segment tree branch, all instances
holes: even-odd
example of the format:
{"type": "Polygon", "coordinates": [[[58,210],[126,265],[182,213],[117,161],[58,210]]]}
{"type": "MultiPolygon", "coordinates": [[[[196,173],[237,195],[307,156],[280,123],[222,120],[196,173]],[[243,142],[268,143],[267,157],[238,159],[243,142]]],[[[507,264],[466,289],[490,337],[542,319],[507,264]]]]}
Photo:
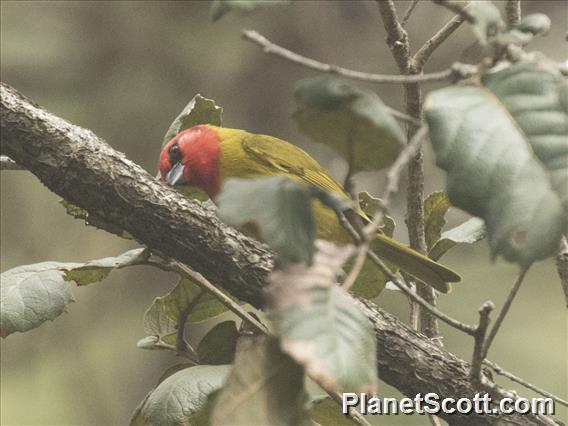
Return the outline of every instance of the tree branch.
{"type": "Polygon", "coordinates": [[[483,348],[487,331],[490,323],[490,314],[495,308],[494,304],[490,301],[486,301],[479,310],[479,322],[474,335],[474,349],[472,359],[471,370],[470,375],[472,383],[476,386],[479,386],[482,382],[482,364],[484,360],[483,353],[483,348]]]}
{"type": "Polygon", "coordinates": [[[447,23],[433,36],[427,41],[424,44],[415,54],[413,58],[415,65],[418,69],[422,69],[436,49],[443,44],[452,33],[460,27],[463,22],[465,22],[465,18],[461,15],[457,15],[447,23]]]}
{"type": "MultiPolygon", "coordinates": [[[[211,211],[204,209],[200,203],[186,198],[173,189],[162,184],[140,167],[112,148],[90,131],[73,125],[34,105],[9,86],[2,84],[0,88],[0,127],[1,133],[0,152],[11,157],[38,177],[49,189],[74,204],[125,230],[142,243],[168,257],[173,257],[190,266],[209,280],[217,283],[231,294],[257,307],[262,305],[263,286],[273,265],[273,254],[262,244],[221,223],[211,211]]],[[[374,329],[379,349],[377,359],[381,378],[410,397],[420,392],[435,392],[442,397],[467,398],[474,394],[474,390],[468,380],[469,364],[434,344],[370,302],[359,300],[374,329]]],[[[490,425],[505,421],[505,416],[472,415],[468,416],[442,415],[451,425],[490,425]]],[[[506,420],[520,425],[536,425],[540,422],[535,415],[506,415],[506,420]]]]}
{"type": "Polygon", "coordinates": [[[465,64],[455,64],[450,68],[439,72],[415,75],[388,75],[368,73],[347,69],[334,64],[324,63],[301,55],[273,43],[258,32],[250,30],[243,30],[241,35],[244,40],[250,41],[263,48],[264,53],[276,56],[305,67],[320,72],[334,74],[351,79],[375,83],[396,84],[419,82],[454,81],[469,77],[477,71],[476,67],[465,64]]]}
{"type": "MultiPolygon", "coordinates": [[[[423,166],[423,151],[419,148],[408,164],[408,181],[406,221],[411,248],[425,254],[427,250],[425,238],[423,210],[424,175],[423,166]]],[[[399,23],[394,2],[390,0],[376,0],[387,35],[386,42],[401,73],[406,74],[418,74],[422,73],[422,67],[417,67],[410,54],[410,44],[407,33],[399,23]]],[[[404,87],[404,98],[407,114],[417,119],[421,119],[422,111],[422,95],[420,85],[416,83],[406,83],[404,87]]],[[[420,320],[420,330],[430,338],[435,338],[439,335],[436,317],[424,309],[417,310],[413,308],[413,312],[419,314],[420,320]]],[[[419,281],[416,285],[416,293],[430,305],[436,307],[436,295],[434,290],[419,281]]],[[[414,126],[407,126],[407,141],[412,141],[417,130],[414,126]]]]}
{"type": "Polygon", "coordinates": [[[520,0],[507,0],[505,7],[506,17],[508,28],[511,28],[519,24],[521,19],[521,4],[520,0]]]}

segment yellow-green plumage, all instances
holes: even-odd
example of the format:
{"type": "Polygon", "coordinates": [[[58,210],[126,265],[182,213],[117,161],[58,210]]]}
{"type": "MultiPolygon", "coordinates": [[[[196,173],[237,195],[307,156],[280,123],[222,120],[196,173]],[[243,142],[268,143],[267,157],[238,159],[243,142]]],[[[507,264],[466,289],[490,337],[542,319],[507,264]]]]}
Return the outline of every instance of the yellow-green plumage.
{"type": "MultiPolygon", "coordinates": [[[[279,175],[301,182],[307,183],[348,198],[341,185],[309,155],[299,148],[283,140],[270,136],[252,134],[242,130],[223,128],[208,126],[219,135],[221,155],[219,168],[221,184],[226,179],[235,177],[242,178],[255,178],[279,175]]],[[[379,256],[442,292],[448,292],[450,288],[448,282],[460,281],[460,276],[446,267],[424,256],[404,245],[379,233],[371,246],[379,256]]],[[[317,226],[317,237],[340,244],[348,244],[352,239],[339,222],[334,212],[316,200],[313,205],[317,226]]],[[[362,211],[358,211],[364,221],[368,220],[362,211]]]]}

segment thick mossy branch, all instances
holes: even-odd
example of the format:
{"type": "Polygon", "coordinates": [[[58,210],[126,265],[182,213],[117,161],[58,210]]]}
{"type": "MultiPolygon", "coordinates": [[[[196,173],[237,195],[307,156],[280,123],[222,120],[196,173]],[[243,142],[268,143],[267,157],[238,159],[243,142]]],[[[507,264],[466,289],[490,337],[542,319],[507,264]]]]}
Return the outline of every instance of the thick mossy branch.
{"type": "MultiPolygon", "coordinates": [[[[265,246],[224,225],[198,202],[190,200],[156,180],[153,176],[112,148],[90,131],[73,125],[35,105],[9,86],[2,84],[0,88],[1,102],[1,154],[8,156],[33,173],[53,192],[101,219],[125,230],[140,242],[168,257],[175,258],[189,265],[214,283],[221,286],[233,295],[258,307],[262,306],[263,288],[273,264],[273,255],[265,246]]],[[[475,392],[468,380],[470,365],[446,351],[369,302],[364,301],[364,311],[373,325],[379,350],[377,361],[381,378],[411,398],[418,393],[434,392],[443,397],[471,397],[475,392]]],[[[469,416],[443,416],[450,424],[471,425],[489,425],[505,421],[501,416],[478,416],[473,414],[469,416]]],[[[536,425],[542,423],[535,416],[508,415],[506,421],[519,425],[536,425]]]]}

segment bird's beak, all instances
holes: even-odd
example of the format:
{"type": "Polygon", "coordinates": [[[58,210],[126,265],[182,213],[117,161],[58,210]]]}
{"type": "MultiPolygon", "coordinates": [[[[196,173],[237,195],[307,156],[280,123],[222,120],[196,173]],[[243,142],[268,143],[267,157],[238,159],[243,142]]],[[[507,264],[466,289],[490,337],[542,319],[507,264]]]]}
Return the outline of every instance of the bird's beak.
{"type": "Polygon", "coordinates": [[[170,170],[167,174],[166,177],[166,181],[168,185],[173,186],[181,182],[183,178],[184,166],[180,161],[172,166],[170,170]]]}

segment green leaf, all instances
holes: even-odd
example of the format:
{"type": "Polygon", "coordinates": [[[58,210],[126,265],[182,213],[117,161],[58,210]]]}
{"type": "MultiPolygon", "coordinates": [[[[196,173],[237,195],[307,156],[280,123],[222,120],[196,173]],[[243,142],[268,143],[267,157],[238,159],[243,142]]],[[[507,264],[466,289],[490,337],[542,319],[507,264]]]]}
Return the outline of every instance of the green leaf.
{"type": "Polygon", "coordinates": [[[214,326],[202,339],[197,348],[197,352],[200,364],[213,365],[232,364],[234,359],[236,345],[239,334],[235,321],[224,321],[214,326]]]}
{"type": "Polygon", "coordinates": [[[475,20],[474,27],[474,32],[482,44],[487,44],[492,39],[494,39],[505,30],[506,26],[502,19],[499,11],[495,5],[490,1],[474,1],[469,9],[470,13],[474,16],[475,20]]]}
{"type": "MultiPolygon", "coordinates": [[[[366,260],[353,286],[349,292],[364,299],[372,299],[378,296],[385,287],[387,280],[383,273],[370,261],[366,260]]],[[[371,219],[381,206],[382,200],[371,196],[368,192],[364,191],[358,193],[359,205],[364,214],[371,219]]],[[[390,216],[383,214],[383,222],[379,229],[383,233],[389,237],[393,236],[396,224],[390,216]]],[[[353,257],[345,263],[344,269],[347,276],[355,263],[355,258],[353,257]]],[[[371,241],[371,250],[379,253],[383,247],[378,247],[377,240],[371,241]]],[[[396,266],[386,262],[389,267],[396,269],[396,266]]]]}
{"type": "Polygon", "coordinates": [[[349,416],[342,414],[340,406],[333,400],[329,397],[323,397],[312,401],[309,411],[310,418],[319,425],[324,426],[351,426],[356,424],[349,416]]]}
{"type": "Polygon", "coordinates": [[[221,314],[228,309],[211,295],[201,289],[189,279],[181,278],[174,288],[166,295],[155,298],[153,302],[144,315],[144,332],[150,336],[139,341],[137,346],[144,349],[163,349],[158,346],[151,346],[152,341],[151,336],[157,337],[155,344],[161,343],[174,344],[178,327],[180,316],[189,309],[188,322],[196,322],[205,320],[221,314]]]}
{"type": "Polygon", "coordinates": [[[180,132],[184,130],[200,124],[210,124],[218,126],[221,126],[222,107],[217,106],[213,100],[203,97],[199,94],[196,94],[171,124],[166,133],[163,140],[162,147],[180,132]]]}
{"type": "Polygon", "coordinates": [[[323,143],[333,148],[347,161],[353,157],[353,171],[381,169],[392,164],[400,152],[404,135],[398,124],[381,100],[374,92],[356,87],[344,80],[327,76],[322,76],[303,80],[297,83],[295,90],[297,109],[293,116],[302,132],[316,141],[323,143]]]}
{"type": "Polygon", "coordinates": [[[305,398],[304,385],[304,373],[301,367],[288,356],[281,351],[276,340],[265,336],[244,336],[239,341],[235,363],[224,387],[217,397],[211,420],[211,425],[302,425],[307,423],[307,417],[304,407],[305,398]]]}
{"type": "Polygon", "coordinates": [[[292,264],[271,274],[267,297],[269,312],[274,328],[275,334],[280,337],[282,349],[298,362],[303,365],[310,377],[327,389],[341,391],[362,392],[371,391],[376,388],[377,380],[375,339],[367,319],[353,300],[342,288],[336,285],[336,278],[345,260],[351,253],[352,247],[338,247],[327,241],[317,240],[318,250],[314,258],[314,264],[310,267],[303,264],[292,264]]]}
{"type": "Polygon", "coordinates": [[[476,218],[471,218],[462,224],[443,233],[430,249],[428,255],[431,259],[436,260],[440,259],[445,253],[458,244],[463,243],[471,244],[481,240],[486,237],[486,230],[483,220],[476,218]]]}
{"type": "Polygon", "coordinates": [[[65,306],[75,300],[69,283],[65,281],[64,276],[65,269],[79,264],[48,262],[22,266],[11,269],[1,274],[0,317],[0,336],[5,337],[15,332],[24,332],[37,327],[47,320],[53,320],[65,311],[65,306]]]}
{"type": "Polygon", "coordinates": [[[142,264],[147,260],[149,254],[147,250],[143,248],[139,248],[128,251],[117,257],[108,257],[88,262],[81,266],[70,269],[65,274],[65,280],[75,281],[80,286],[100,281],[107,277],[109,273],[113,270],[135,265],[142,264]]]}
{"type": "Polygon", "coordinates": [[[221,388],[232,366],[226,365],[224,366],[197,366],[183,369],[166,378],[153,390],[147,396],[135,410],[130,422],[130,426],[171,426],[188,425],[193,424],[193,416],[207,404],[208,395],[221,388]]]}
{"type": "Polygon", "coordinates": [[[438,165],[448,172],[447,193],[453,205],[484,219],[493,256],[501,254],[507,259],[524,265],[551,255],[556,251],[561,234],[566,231],[568,214],[568,145],[565,140],[568,129],[568,110],[564,97],[567,92],[566,84],[559,75],[533,63],[518,63],[508,68],[486,75],[483,80],[487,87],[449,87],[431,93],[426,102],[426,115],[438,165]]]}
{"type": "Polygon", "coordinates": [[[219,207],[218,214],[223,221],[232,226],[241,227],[247,225],[252,225],[260,232],[260,238],[268,244],[279,256],[280,260],[287,262],[304,262],[310,264],[312,259],[314,248],[313,244],[316,231],[309,186],[297,183],[285,177],[277,176],[259,179],[230,179],[226,181],[216,201],[219,207]]]}
{"type": "Polygon", "coordinates": [[[528,33],[534,35],[534,36],[539,35],[543,36],[548,34],[550,30],[551,26],[551,20],[547,15],[538,13],[524,16],[521,20],[519,24],[515,28],[515,29],[524,33],[528,33]]]}
{"type": "MultiPolygon", "coordinates": [[[[363,192],[359,192],[358,197],[361,210],[365,213],[365,215],[372,219],[373,215],[377,212],[381,205],[382,201],[379,199],[372,196],[366,191],[361,191],[363,192]]],[[[388,215],[383,214],[383,222],[379,230],[389,237],[393,236],[396,224],[393,218],[388,215]]]]}
{"type": "Polygon", "coordinates": [[[270,6],[287,5],[292,2],[289,0],[264,0],[260,1],[256,0],[214,0],[211,6],[210,13],[212,22],[216,22],[229,12],[233,10],[243,15],[247,15],[263,8],[270,6]]]}
{"type": "Polygon", "coordinates": [[[148,257],[144,248],[129,251],[117,257],[110,257],[92,261],[87,263],[75,263],[45,262],[13,268],[1,274],[0,317],[0,336],[5,337],[15,332],[24,332],[37,327],[47,320],[52,320],[65,311],[65,306],[74,300],[70,283],[75,282],[78,286],[102,280],[109,274],[111,270],[141,263],[148,257]]]}
{"type": "Polygon", "coordinates": [[[429,251],[440,238],[442,229],[446,223],[445,215],[451,206],[451,204],[447,196],[444,192],[438,191],[430,194],[424,201],[424,218],[425,236],[427,247],[429,251]]]}

